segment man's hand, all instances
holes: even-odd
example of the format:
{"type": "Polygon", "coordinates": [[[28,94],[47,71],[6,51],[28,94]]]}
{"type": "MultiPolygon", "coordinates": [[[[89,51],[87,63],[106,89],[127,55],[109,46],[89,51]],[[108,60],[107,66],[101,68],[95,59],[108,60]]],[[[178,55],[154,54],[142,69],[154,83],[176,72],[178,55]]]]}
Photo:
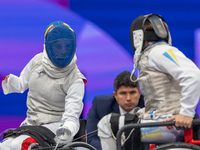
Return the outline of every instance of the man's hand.
{"type": "Polygon", "coordinates": [[[193,119],[192,117],[182,116],[184,115],[179,114],[177,115],[176,115],[166,120],[167,121],[171,121],[175,120],[175,126],[178,127],[183,127],[187,129],[187,128],[191,128],[192,123],[193,119]]]}

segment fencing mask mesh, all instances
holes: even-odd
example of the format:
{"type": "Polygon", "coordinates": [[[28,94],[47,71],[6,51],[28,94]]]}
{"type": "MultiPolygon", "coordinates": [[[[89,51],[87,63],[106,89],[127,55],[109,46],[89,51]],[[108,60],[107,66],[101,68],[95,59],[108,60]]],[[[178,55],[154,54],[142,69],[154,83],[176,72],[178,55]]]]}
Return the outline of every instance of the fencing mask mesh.
{"type": "Polygon", "coordinates": [[[55,22],[51,24],[53,25],[48,26],[49,29],[46,30],[45,35],[45,44],[47,53],[50,59],[53,63],[55,65],[58,67],[63,68],[67,66],[71,61],[72,60],[75,53],[76,47],[76,39],[74,31],[67,25],[66,25],[62,22],[55,22]]]}

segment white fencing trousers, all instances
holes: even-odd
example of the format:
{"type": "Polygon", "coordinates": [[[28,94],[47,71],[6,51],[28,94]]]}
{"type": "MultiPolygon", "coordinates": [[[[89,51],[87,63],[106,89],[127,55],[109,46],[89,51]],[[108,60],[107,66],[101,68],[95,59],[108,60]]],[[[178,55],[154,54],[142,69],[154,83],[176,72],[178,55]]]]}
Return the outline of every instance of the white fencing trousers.
{"type": "Polygon", "coordinates": [[[27,135],[22,135],[14,139],[12,138],[8,138],[3,141],[0,146],[0,150],[30,150],[31,148],[32,147],[38,144],[34,139],[27,135]]]}

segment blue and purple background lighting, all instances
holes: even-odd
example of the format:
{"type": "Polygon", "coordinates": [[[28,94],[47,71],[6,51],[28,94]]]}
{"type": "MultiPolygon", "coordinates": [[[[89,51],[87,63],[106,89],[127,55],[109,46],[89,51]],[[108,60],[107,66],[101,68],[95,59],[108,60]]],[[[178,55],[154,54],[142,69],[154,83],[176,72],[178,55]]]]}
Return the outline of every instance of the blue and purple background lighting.
{"type": "MultiPolygon", "coordinates": [[[[152,13],[156,13],[161,14],[169,25],[172,36],[172,44],[177,47],[188,57],[192,60],[200,67],[200,28],[200,19],[198,19],[200,12],[199,8],[200,4],[199,0],[177,0],[175,3],[173,0],[165,1],[160,1],[154,0],[150,2],[146,0],[137,3],[130,0],[102,0],[100,1],[88,0],[15,0],[0,0],[0,81],[2,81],[3,77],[11,73],[19,76],[21,71],[34,55],[43,51],[43,35],[46,28],[51,22],[59,20],[66,22],[74,29],[77,39],[77,55],[78,59],[77,64],[79,68],[88,80],[86,87],[84,101],[84,110],[82,116],[85,119],[92,104],[93,98],[98,95],[109,94],[113,93],[113,83],[116,76],[121,72],[125,70],[132,71],[133,62],[132,61],[133,53],[131,49],[129,38],[129,30],[131,23],[137,16],[152,13]]],[[[8,128],[14,128],[18,127],[25,117],[27,108],[26,101],[27,91],[22,94],[15,93],[6,95],[3,94],[2,88],[0,85],[0,132],[8,128]]],[[[200,115],[200,109],[197,108],[197,111],[200,115]]]]}
{"type": "MultiPolygon", "coordinates": [[[[110,94],[113,90],[113,82],[118,73],[124,70],[132,70],[132,56],[117,42],[109,35],[95,24],[88,20],[84,19],[77,14],[65,7],[44,1],[26,1],[21,0],[16,3],[14,0],[1,2],[0,17],[1,22],[0,39],[0,47],[1,51],[0,60],[1,60],[0,67],[0,73],[1,79],[6,75],[11,73],[19,76],[21,71],[34,55],[43,51],[43,35],[46,28],[50,23],[57,20],[61,20],[69,24],[75,31],[77,39],[77,57],[78,59],[77,64],[82,73],[85,75],[88,80],[86,87],[86,91],[84,99],[84,111],[81,117],[86,118],[87,112],[91,106],[91,102],[94,96],[102,94],[110,94]]],[[[0,124],[0,129],[13,128],[17,127],[25,117],[26,113],[26,101],[27,91],[22,94],[15,93],[13,94],[4,95],[1,88],[0,99],[1,99],[0,124]]]]}

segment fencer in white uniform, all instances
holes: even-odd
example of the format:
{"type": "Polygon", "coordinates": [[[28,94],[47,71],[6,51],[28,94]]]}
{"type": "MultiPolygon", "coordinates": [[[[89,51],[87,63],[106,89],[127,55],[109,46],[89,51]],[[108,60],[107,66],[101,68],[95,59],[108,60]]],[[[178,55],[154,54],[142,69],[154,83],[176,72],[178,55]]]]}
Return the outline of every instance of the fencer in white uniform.
{"type": "MultiPolygon", "coordinates": [[[[51,130],[53,133],[58,135],[65,142],[70,142],[79,129],[79,118],[83,108],[83,103],[82,101],[84,96],[85,84],[88,82],[79,70],[76,64],[77,60],[76,53],[76,38],[75,33],[69,25],[61,21],[55,21],[46,28],[44,36],[44,51],[34,56],[22,71],[19,77],[12,74],[4,77],[2,84],[4,94],[15,93],[22,93],[28,89],[27,102],[27,116],[20,126],[29,125],[40,126],[44,126],[51,130]]],[[[31,146],[37,144],[38,142],[28,135],[21,135],[15,138],[9,137],[3,140],[0,144],[0,150],[13,150],[30,149],[31,146]]],[[[59,138],[55,137],[55,141],[57,142],[59,138]]]]}
{"type": "MultiPolygon", "coordinates": [[[[139,72],[138,79],[141,90],[144,96],[145,106],[145,112],[140,116],[141,120],[141,123],[146,122],[158,122],[175,120],[175,126],[181,128],[190,128],[195,112],[196,107],[199,101],[200,93],[200,69],[177,48],[171,45],[171,36],[167,25],[162,17],[156,14],[141,15],[133,21],[130,30],[130,39],[132,48],[135,54],[134,57],[134,66],[138,68],[139,72]]],[[[164,127],[142,128],[141,131],[141,138],[143,142],[169,143],[183,140],[184,133],[183,130],[178,130],[173,126],[171,127],[164,127]]],[[[106,116],[104,120],[100,121],[98,127],[100,127],[99,132],[102,131],[100,123],[105,123],[106,116]]],[[[112,137],[111,132],[108,132],[109,136],[112,137]]],[[[108,128],[111,125],[107,124],[108,128]]]]}

